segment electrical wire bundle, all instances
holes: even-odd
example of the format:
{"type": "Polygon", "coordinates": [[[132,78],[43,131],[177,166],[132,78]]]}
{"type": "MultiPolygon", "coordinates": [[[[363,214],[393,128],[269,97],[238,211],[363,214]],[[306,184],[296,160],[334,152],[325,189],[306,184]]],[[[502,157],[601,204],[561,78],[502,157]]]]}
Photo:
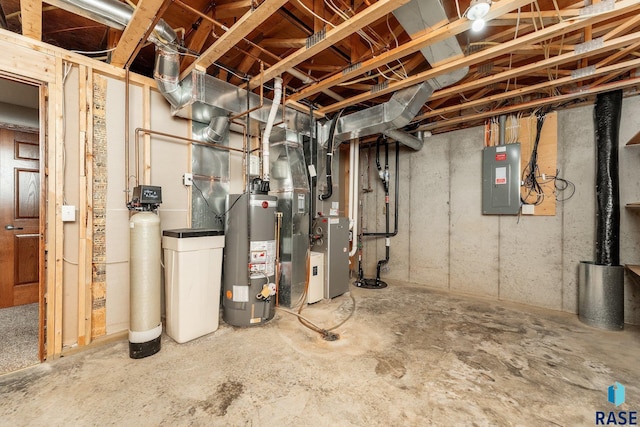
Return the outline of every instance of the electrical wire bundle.
{"type": "Polygon", "coordinates": [[[537,122],[536,135],[534,144],[530,159],[522,173],[522,182],[527,194],[522,198],[522,202],[528,204],[540,205],[544,200],[544,191],[542,187],[542,183],[537,179],[540,177],[538,161],[538,149],[542,128],[544,124],[546,113],[542,112],[536,114],[537,122]],[[529,201],[532,196],[535,197],[535,203],[530,203],[529,201]]]}
{"type": "Polygon", "coordinates": [[[570,199],[575,193],[575,184],[572,182],[559,176],[559,171],[557,168],[555,175],[545,175],[540,173],[538,162],[538,149],[541,132],[544,122],[546,113],[542,112],[536,114],[537,122],[535,142],[533,148],[530,159],[522,174],[523,187],[527,190],[526,196],[520,198],[523,204],[530,204],[539,205],[545,200],[544,187],[553,182],[553,192],[558,202],[562,202],[570,199]],[[569,191],[569,196],[559,197],[559,194],[565,191],[569,191]],[[535,196],[535,202],[531,204],[530,199],[535,196]]]}

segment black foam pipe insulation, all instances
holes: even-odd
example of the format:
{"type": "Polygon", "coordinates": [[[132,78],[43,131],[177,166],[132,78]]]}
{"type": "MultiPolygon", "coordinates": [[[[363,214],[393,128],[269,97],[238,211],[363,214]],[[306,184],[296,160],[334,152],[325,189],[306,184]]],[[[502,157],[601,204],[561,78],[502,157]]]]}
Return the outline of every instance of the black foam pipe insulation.
{"type": "Polygon", "coordinates": [[[618,168],[618,148],[622,98],[622,89],[597,95],[594,111],[594,117],[596,148],[596,200],[597,204],[596,219],[596,239],[595,262],[598,265],[612,266],[619,265],[620,237],[619,173],[618,168]]]}

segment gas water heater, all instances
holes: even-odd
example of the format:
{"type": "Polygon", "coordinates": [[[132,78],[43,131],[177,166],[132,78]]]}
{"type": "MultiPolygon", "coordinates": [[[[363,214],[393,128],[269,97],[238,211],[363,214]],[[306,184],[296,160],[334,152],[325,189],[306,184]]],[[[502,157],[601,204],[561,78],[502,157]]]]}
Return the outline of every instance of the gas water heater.
{"type": "Polygon", "coordinates": [[[277,198],[257,189],[248,194],[229,194],[227,201],[227,210],[225,226],[226,243],[223,267],[223,321],[234,326],[253,326],[262,324],[273,318],[275,310],[276,287],[275,283],[276,267],[276,218],[277,198]]]}

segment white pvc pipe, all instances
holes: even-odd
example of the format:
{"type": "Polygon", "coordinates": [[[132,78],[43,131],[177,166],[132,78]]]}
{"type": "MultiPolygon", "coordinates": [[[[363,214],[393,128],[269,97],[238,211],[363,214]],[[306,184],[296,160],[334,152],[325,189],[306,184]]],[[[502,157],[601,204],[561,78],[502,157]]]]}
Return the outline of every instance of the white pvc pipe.
{"type": "Polygon", "coordinates": [[[350,148],[350,160],[351,164],[349,180],[350,184],[349,190],[350,192],[349,202],[350,224],[352,224],[352,231],[353,241],[351,250],[349,253],[349,258],[355,255],[358,249],[358,243],[357,239],[358,227],[359,189],[359,156],[360,152],[358,139],[354,139],[351,143],[350,148]]]}
{"type": "Polygon", "coordinates": [[[262,159],[263,163],[262,167],[263,173],[262,179],[265,181],[270,181],[269,141],[272,128],[276,118],[282,94],[282,80],[279,76],[274,79],[274,96],[264,132],[262,146],[262,159]]]}

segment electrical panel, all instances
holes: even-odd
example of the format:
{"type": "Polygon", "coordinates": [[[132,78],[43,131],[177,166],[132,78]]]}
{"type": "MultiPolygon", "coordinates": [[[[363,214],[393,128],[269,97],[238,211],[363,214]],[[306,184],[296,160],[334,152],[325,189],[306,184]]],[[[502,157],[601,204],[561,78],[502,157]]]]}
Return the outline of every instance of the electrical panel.
{"type": "Polygon", "coordinates": [[[520,142],[510,144],[487,147],[483,150],[482,197],[482,214],[488,214],[518,215],[520,207],[520,174],[521,152],[520,142]]]}

